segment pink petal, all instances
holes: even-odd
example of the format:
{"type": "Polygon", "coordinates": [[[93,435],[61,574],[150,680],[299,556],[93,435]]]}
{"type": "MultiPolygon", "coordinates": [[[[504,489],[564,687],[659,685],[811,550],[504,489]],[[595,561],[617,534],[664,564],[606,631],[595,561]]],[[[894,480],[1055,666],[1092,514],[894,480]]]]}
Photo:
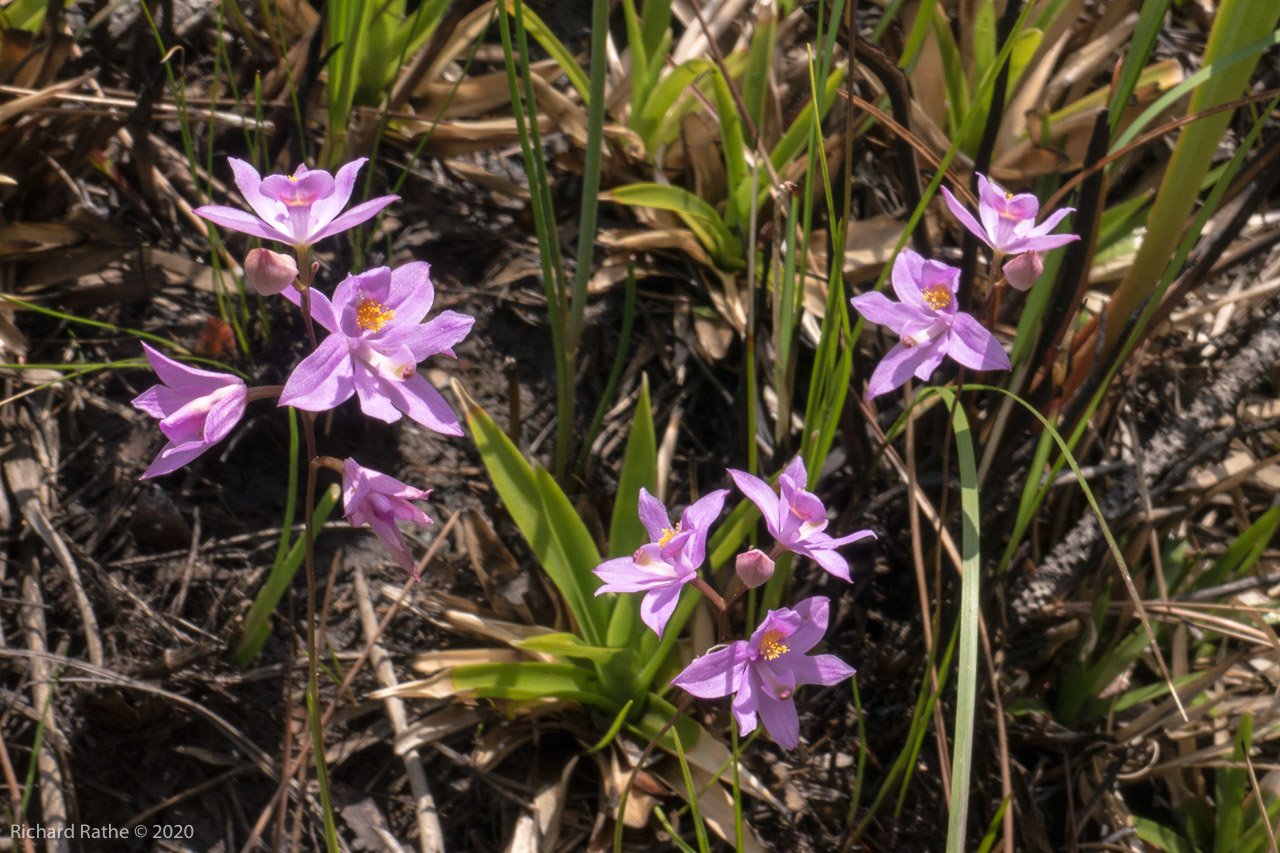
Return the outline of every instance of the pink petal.
{"type": "MultiPolygon", "coordinates": [[[[782,476],[788,478],[796,488],[804,490],[808,486],[807,473],[802,455],[798,454],[790,462],[782,473],[782,476]]],[[[825,516],[825,509],[823,513],[825,516]]]]}
{"type": "Polygon", "coordinates": [[[948,354],[959,363],[976,370],[1007,370],[1011,368],[1009,358],[993,335],[968,313],[958,313],[954,319],[952,324],[948,354]]]}
{"type": "Polygon", "coordinates": [[[651,542],[658,542],[667,530],[671,529],[672,525],[666,507],[648,492],[646,488],[642,487],[638,496],[638,516],[649,535],[651,542]]]}
{"type": "Polygon", "coordinates": [[[922,381],[929,381],[948,353],[952,336],[947,335],[916,347],[922,351],[925,357],[917,366],[914,375],[922,381]]]}
{"type": "Polygon", "coordinates": [[[725,648],[708,653],[696,659],[670,682],[699,698],[717,698],[739,691],[749,658],[747,647],[743,641],[736,641],[725,648]]]}
{"type": "Polygon", "coordinates": [[[291,243],[292,236],[271,226],[256,216],[235,208],[213,205],[206,205],[195,209],[193,213],[222,227],[268,240],[291,243]]]}
{"type": "MultiPolygon", "coordinates": [[[[947,188],[943,186],[942,191],[946,203],[951,212],[961,223],[967,229],[987,245],[991,247],[991,241],[984,226],[980,224],[964,206],[950,192],[947,188]]],[[[985,179],[980,176],[979,180],[981,184],[985,179]]]]}
{"type": "Polygon", "coordinates": [[[175,471],[196,458],[209,448],[209,444],[199,441],[180,444],[168,443],[141,477],[141,479],[148,479],[175,471]]]}
{"type": "Polygon", "coordinates": [[[731,706],[734,717],[738,723],[740,736],[745,736],[754,731],[758,723],[757,716],[758,696],[762,689],[758,677],[755,673],[753,668],[748,667],[744,676],[740,682],[736,696],[731,706]]]}
{"type": "Polygon", "coordinates": [[[434,299],[434,292],[429,273],[430,265],[425,262],[411,262],[393,269],[390,278],[390,287],[386,300],[386,306],[395,312],[395,324],[410,326],[419,324],[429,311],[434,299]]]}
{"type": "Polygon", "coordinates": [[[758,712],[765,728],[779,746],[788,750],[796,748],[799,743],[799,721],[794,699],[790,698],[780,700],[770,696],[768,691],[761,689],[758,698],[758,712]]]}
{"type": "Polygon", "coordinates": [[[640,613],[642,621],[649,627],[661,638],[665,626],[676,608],[683,584],[671,584],[650,590],[641,600],[640,613]]]}
{"type": "Polygon", "coordinates": [[[169,389],[162,385],[156,385],[146,390],[132,400],[131,405],[149,415],[158,419],[166,418],[166,408],[162,402],[164,392],[173,392],[169,389]]]}
{"type": "Polygon", "coordinates": [[[452,347],[461,342],[470,331],[475,321],[474,317],[452,311],[445,311],[429,321],[422,324],[390,328],[379,340],[395,341],[399,345],[407,346],[413,353],[415,359],[420,362],[433,355],[440,354],[454,355],[452,347]]]}
{"type": "Polygon", "coordinates": [[[319,229],[329,225],[347,204],[353,192],[358,172],[367,161],[367,158],[358,158],[341,167],[333,178],[329,193],[314,202],[312,208],[312,221],[315,227],[319,229]]]}
{"type": "Polygon", "coordinates": [[[787,636],[786,641],[789,651],[787,656],[805,653],[819,642],[826,633],[829,617],[829,599],[823,596],[813,596],[798,603],[790,613],[789,623],[793,626],[787,636]]]}
{"type": "Polygon", "coordinates": [[[176,389],[185,386],[191,386],[207,392],[216,391],[228,385],[237,383],[243,384],[242,380],[234,375],[204,370],[187,365],[166,356],[146,343],[141,343],[145,354],[153,370],[164,384],[176,389]]]}
{"type": "Polygon", "coordinates": [[[902,328],[908,323],[919,319],[920,309],[901,303],[893,302],[881,292],[870,292],[850,298],[851,304],[867,321],[887,327],[896,333],[900,333],[902,328]]]}
{"type": "Polygon", "coordinates": [[[324,339],[313,353],[306,357],[293,371],[286,382],[278,403],[310,411],[325,411],[333,408],[350,398],[355,391],[352,362],[345,338],[339,334],[333,334],[324,339]]]}
{"type": "Polygon", "coordinates": [[[932,312],[923,299],[921,291],[923,284],[925,258],[912,250],[904,248],[895,260],[891,273],[891,282],[895,293],[904,306],[921,310],[932,312]]]}
{"type": "MultiPolygon", "coordinates": [[[[262,180],[256,169],[247,162],[234,158],[228,158],[228,162],[232,169],[235,182],[250,207],[268,227],[277,228],[283,217],[283,206],[263,195],[261,191],[262,180]]],[[[284,242],[292,242],[292,237],[287,234],[284,242]]]]}
{"type": "Polygon", "coordinates": [[[779,511],[779,501],[778,497],[765,481],[746,472],[728,468],[728,472],[740,490],[760,509],[770,534],[776,537],[777,533],[777,522],[779,511]]]}
{"type": "Polygon", "coordinates": [[[836,551],[832,549],[810,546],[802,552],[813,559],[824,570],[830,574],[847,582],[852,582],[848,561],[836,551]]]}
{"type": "Polygon", "coordinates": [[[393,423],[401,418],[402,414],[387,395],[386,386],[397,384],[388,381],[374,371],[363,361],[356,358],[353,362],[353,375],[354,385],[362,412],[367,415],[387,423],[393,423]]]}
{"type": "Polygon", "coordinates": [[[390,195],[377,198],[353,207],[335,219],[329,224],[319,229],[311,238],[311,242],[318,242],[322,239],[352,228],[370,219],[392,202],[399,200],[400,196],[390,195]]]}
{"type": "Polygon", "coordinates": [[[228,434],[239,422],[242,418],[246,409],[247,399],[247,389],[225,396],[213,405],[208,412],[204,428],[205,441],[210,445],[217,443],[228,434]]]}
{"type": "Polygon", "coordinates": [[[463,431],[456,416],[441,394],[420,375],[416,374],[399,383],[386,383],[391,386],[385,389],[392,403],[414,421],[437,432],[452,435],[462,435],[463,431]]]}
{"type": "Polygon", "coordinates": [[[876,367],[869,381],[866,396],[869,400],[900,387],[912,376],[918,366],[926,360],[929,354],[925,346],[906,347],[899,342],[884,356],[876,367]]]}
{"type": "Polygon", "coordinates": [[[788,659],[787,664],[794,676],[797,684],[815,684],[830,686],[840,683],[855,674],[855,669],[834,655],[826,654],[814,656],[798,656],[794,660],[788,659]]]}
{"type": "MultiPolygon", "coordinates": [[[[308,289],[311,314],[314,321],[331,333],[339,332],[339,325],[335,309],[327,296],[317,288],[313,287],[308,289]]],[[[301,293],[294,288],[289,288],[281,292],[283,296],[295,305],[301,307],[301,293]]]]}

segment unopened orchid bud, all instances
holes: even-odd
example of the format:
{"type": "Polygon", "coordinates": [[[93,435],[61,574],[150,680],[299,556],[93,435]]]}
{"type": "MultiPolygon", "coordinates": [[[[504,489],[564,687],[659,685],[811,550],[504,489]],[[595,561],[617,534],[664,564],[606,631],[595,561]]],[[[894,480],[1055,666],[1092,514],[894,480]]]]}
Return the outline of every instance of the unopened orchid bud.
{"type": "Polygon", "coordinates": [[[1032,287],[1039,279],[1043,271],[1044,266],[1038,252],[1033,250],[1022,253],[1006,263],[1003,267],[1003,273],[1010,286],[1021,291],[1025,291],[1032,287]]]}
{"type": "Polygon", "coordinates": [[[246,258],[244,268],[246,277],[250,284],[256,291],[265,296],[279,294],[291,285],[296,280],[298,273],[296,262],[293,257],[262,248],[250,250],[246,258]]]}
{"type": "Polygon", "coordinates": [[[768,555],[757,549],[753,549],[737,556],[735,566],[737,573],[748,588],[755,588],[764,584],[773,575],[775,563],[768,555]]]}

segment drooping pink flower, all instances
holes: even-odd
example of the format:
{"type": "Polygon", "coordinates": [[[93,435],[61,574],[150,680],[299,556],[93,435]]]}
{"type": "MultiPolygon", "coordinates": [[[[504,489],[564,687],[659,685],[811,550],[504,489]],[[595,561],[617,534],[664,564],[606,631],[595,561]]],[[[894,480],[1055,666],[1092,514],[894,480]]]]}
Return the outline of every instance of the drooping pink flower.
{"type": "Polygon", "coordinates": [[[1034,225],[1040,204],[1033,194],[1010,194],[983,175],[978,173],[980,224],[946,187],[942,187],[946,205],[966,228],[991,248],[1002,255],[1018,255],[1002,268],[1009,285],[1024,291],[1035,283],[1044,268],[1038,252],[1057,248],[1079,239],[1079,235],[1051,233],[1063,218],[1073,212],[1075,208],[1062,208],[1054,212],[1039,225],[1034,225]]]}
{"type": "Polygon", "coordinates": [[[196,214],[218,225],[247,234],[296,246],[306,246],[365,222],[399,197],[393,195],[383,196],[357,205],[341,214],[353,192],[357,174],[368,158],[360,158],[341,167],[335,177],[324,170],[309,170],[301,164],[292,176],[270,175],[263,179],[250,163],[229,157],[236,183],[253,213],[227,206],[209,205],[194,209],[196,214]]]}
{"type": "Polygon", "coordinates": [[[696,659],[670,683],[700,698],[715,698],[736,694],[731,708],[743,737],[756,729],[758,714],[768,732],[779,745],[790,751],[799,744],[799,722],[794,697],[795,687],[805,684],[834,685],[852,676],[855,670],[837,657],[829,654],[810,656],[805,654],[823,638],[828,624],[829,600],[819,595],[802,601],[793,609],[770,610],[749,640],[741,640],[696,659]]]}
{"type": "MultiPolygon", "coordinates": [[[[332,302],[314,287],[310,292],[311,316],[331,333],[291,372],[278,403],[312,411],[330,410],[357,393],[363,413],[387,422],[395,422],[403,414],[437,432],[461,436],[459,421],[441,394],[415,371],[418,363],[437,353],[455,356],[452,347],[464,339],[473,324],[474,317],[446,310],[428,322],[422,322],[435,299],[427,262],[412,262],[392,270],[384,266],[347,278],[336,288],[332,302]]],[[[301,296],[292,288],[283,294],[297,305],[301,296]]]]}
{"type": "Polygon", "coordinates": [[[665,506],[642,487],[638,498],[639,516],[652,540],[629,556],[605,561],[592,571],[605,583],[594,594],[645,592],[640,609],[642,621],[660,637],[677,604],[682,586],[694,579],[705,558],[705,548],[710,525],[721,512],[728,493],[727,489],[710,492],[684,510],[679,522],[672,526],[665,506]]]}
{"type": "Polygon", "coordinates": [[[960,271],[956,268],[923,257],[905,248],[895,260],[891,275],[893,289],[901,301],[895,303],[879,291],[854,296],[850,302],[867,320],[888,327],[899,335],[900,342],[889,351],[877,366],[868,384],[867,400],[901,386],[913,375],[926,381],[947,356],[967,367],[977,370],[1010,370],[1009,359],[993,335],[969,314],[959,311],[956,300],[960,271]]]}
{"type": "Polygon", "coordinates": [[[141,478],[149,478],[172,472],[194,459],[226,436],[244,415],[247,402],[247,387],[239,377],[197,369],[169,358],[143,342],[143,349],[150,364],[162,383],[149,388],[131,402],[136,408],[160,420],[160,429],[169,441],[141,478]]]}
{"type": "Polygon", "coordinates": [[[343,497],[344,515],[352,526],[358,527],[367,523],[386,546],[398,564],[416,579],[420,578],[417,568],[402,533],[397,526],[397,521],[409,521],[419,524],[432,524],[432,520],[410,501],[427,499],[431,491],[414,488],[386,474],[362,466],[348,457],[343,463],[343,497]]]}
{"type": "Polygon", "coordinates": [[[861,530],[837,539],[824,532],[828,524],[826,509],[818,497],[805,489],[807,474],[802,457],[797,455],[779,477],[779,493],[775,493],[767,482],[744,471],[729,469],[729,473],[740,490],[760,509],[770,535],[786,550],[811,558],[832,575],[851,582],[848,562],[836,549],[844,545],[867,538],[877,538],[872,530],[861,530]]]}

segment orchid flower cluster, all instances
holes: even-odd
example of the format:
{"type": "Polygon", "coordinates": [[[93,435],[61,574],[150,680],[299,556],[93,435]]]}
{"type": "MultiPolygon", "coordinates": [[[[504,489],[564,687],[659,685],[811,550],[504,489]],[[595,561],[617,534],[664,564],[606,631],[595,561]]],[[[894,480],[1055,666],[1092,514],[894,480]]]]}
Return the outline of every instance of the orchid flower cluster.
{"type": "MultiPolygon", "coordinates": [[[[902,386],[913,375],[926,382],[946,357],[975,370],[1010,370],[1010,360],[992,333],[975,317],[957,309],[960,269],[923,257],[912,250],[902,250],[891,269],[891,281],[898,303],[878,291],[852,297],[852,305],[867,320],[890,328],[900,340],[880,361],[869,380],[866,395],[868,400],[902,386]]],[[[992,271],[1001,268],[1006,283],[1024,292],[1036,283],[1044,269],[1039,252],[1057,248],[1080,238],[1076,235],[1050,233],[1074,208],[1061,208],[1038,225],[1034,223],[1040,205],[1033,194],[1010,194],[979,173],[979,216],[977,220],[944,186],[943,193],[948,208],[965,227],[992,250],[992,271]],[[1001,260],[1007,255],[1015,256],[1000,267],[1001,260]]]]}
{"type": "MultiPolygon", "coordinates": [[[[237,376],[197,369],[180,363],[143,344],[144,352],[161,382],[140,394],[132,404],[160,421],[160,429],[169,441],[142,477],[149,478],[176,471],[223,439],[241,419],[249,401],[275,397],[278,404],[314,413],[330,410],[355,395],[364,414],[389,423],[405,416],[436,432],[461,436],[459,421],[442,395],[417,373],[417,365],[434,354],[455,355],[452,348],[466,337],[475,318],[448,310],[425,322],[435,297],[427,263],[416,262],[349,275],[336,287],[332,300],[312,286],[319,263],[309,262],[312,244],[369,220],[398,197],[386,195],[346,209],[365,158],[346,164],[335,174],[299,166],[293,174],[262,177],[250,164],[230,157],[236,184],[253,212],[217,205],[200,207],[194,212],[217,225],[292,247],[293,256],[261,248],[249,251],[244,266],[247,281],[264,296],[280,294],[301,307],[314,350],[293,369],[284,386],[249,387],[237,376]],[[316,345],[313,325],[321,326],[329,334],[316,345]]],[[[349,459],[314,457],[314,462],[342,474],[344,515],[354,527],[368,523],[399,564],[416,578],[418,570],[396,521],[430,524],[432,520],[411,501],[425,500],[430,494],[349,459]]]]}
{"type": "MultiPolygon", "coordinates": [[[[828,535],[826,508],[818,497],[805,489],[808,473],[798,455],[778,477],[778,493],[765,481],[746,472],[728,469],[735,484],[760,510],[775,543],[769,555],[755,548],[737,556],[735,566],[741,585],[725,600],[697,574],[705,559],[709,529],[723,508],[729,489],[713,491],[689,506],[673,526],[666,507],[642,487],[639,497],[639,517],[651,540],[629,556],[605,561],[593,571],[604,583],[595,594],[644,592],[640,607],[641,618],[660,638],[686,584],[695,585],[724,615],[746,589],[761,586],[772,576],[776,560],[784,551],[808,557],[830,574],[851,583],[848,561],[836,549],[876,535],[865,529],[839,538],[828,535]]],[[[829,619],[829,600],[817,595],[790,607],[769,611],[750,638],[722,646],[696,659],[670,683],[701,699],[736,695],[731,708],[744,737],[755,729],[759,718],[776,743],[791,750],[799,744],[799,722],[793,694],[799,684],[834,685],[855,674],[853,668],[835,656],[806,654],[824,637],[829,619]]]]}

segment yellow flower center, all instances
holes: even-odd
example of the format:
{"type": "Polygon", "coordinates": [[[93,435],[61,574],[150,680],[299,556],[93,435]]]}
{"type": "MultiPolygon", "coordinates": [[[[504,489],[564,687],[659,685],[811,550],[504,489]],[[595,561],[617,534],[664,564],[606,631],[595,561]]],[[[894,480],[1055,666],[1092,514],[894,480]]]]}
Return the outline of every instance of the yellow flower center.
{"type": "Polygon", "coordinates": [[[773,660],[790,650],[782,641],[784,638],[780,630],[776,629],[771,629],[765,633],[760,642],[760,653],[768,660],[773,660]]]}
{"type": "Polygon", "coordinates": [[[664,528],[661,536],[657,543],[660,547],[664,547],[680,532],[680,524],[678,523],[672,528],[664,528]]]}
{"type": "Polygon", "coordinates": [[[1013,198],[1013,193],[1009,192],[1006,191],[1005,196],[1006,194],[1006,200],[1010,202],[1013,198]]]}
{"type": "Polygon", "coordinates": [[[922,296],[925,303],[934,310],[940,310],[950,306],[952,299],[952,295],[949,286],[945,283],[938,283],[927,287],[922,290],[922,296]]]}
{"type": "Polygon", "coordinates": [[[378,331],[394,317],[394,312],[374,299],[365,299],[359,305],[357,311],[357,326],[366,331],[378,331]]]}

